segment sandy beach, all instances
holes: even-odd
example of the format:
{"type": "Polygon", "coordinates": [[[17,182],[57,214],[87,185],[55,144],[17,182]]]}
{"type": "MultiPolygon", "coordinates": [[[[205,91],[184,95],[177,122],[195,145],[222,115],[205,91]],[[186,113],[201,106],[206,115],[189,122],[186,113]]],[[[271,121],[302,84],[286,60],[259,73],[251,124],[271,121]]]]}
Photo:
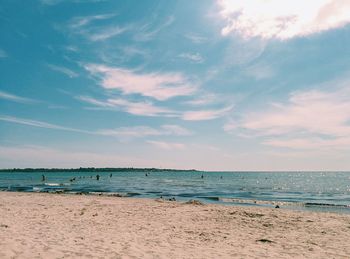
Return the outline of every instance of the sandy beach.
{"type": "Polygon", "coordinates": [[[302,212],[279,209],[191,204],[169,201],[145,199],[76,195],[0,192],[0,258],[350,258],[350,215],[314,212],[302,212]]]}

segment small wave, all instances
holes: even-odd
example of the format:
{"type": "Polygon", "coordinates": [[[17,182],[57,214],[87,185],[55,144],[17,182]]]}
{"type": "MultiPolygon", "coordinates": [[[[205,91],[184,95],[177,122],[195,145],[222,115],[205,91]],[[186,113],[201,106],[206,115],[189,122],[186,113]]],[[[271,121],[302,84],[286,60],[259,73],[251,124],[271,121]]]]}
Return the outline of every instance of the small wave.
{"type": "Polygon", "coordinates": [[[170,179],[162,179],[161,182],[168,183],[176,182],[176,180],[170,179]]]}
{"type": "Polygon", "coordinates": [[[142,195],[141,193],[133,192],[128,192],[127,195],[129,197],[137,196],[142,195]]]}
{"type": "Polygon", "coordinates": [[[221,200],[220,199],[220,197],[212,196],[200,196],[198,198],[210,200],[217,201],[221,200]]]}
{"type": "Polygon", "coordinates": [[[196,195],[197,194],[187,193],[183,193],[179,194],[173,196],[186,197],[195,197],[196,195]]]}
{"type": "Polygon", "coordinates": [[[335,204],[327,203],[319,203],[307,202],[303,204],[305,205],[303,206],[308,207],[327,207],[344,208],[350,208],[350,205],[335,204]]]}
{"type": "Polygon", "coordinates": [[[220,196],[218,200],[225,203],[225,202],[230,203],[237,203],[254,204],[264,204],[268,205],[269,204],[273,205],[276,203],[272,201],[254,200],[246,199],[228,198],[222,198],[220,196]]]}
{"type": "Polygon", "coordinates": [[[298,207],[305,206],[305,203],[301,202],[290,201],[286,201],[266,200],[249,199],[229,198],[219,198],[219,201],[229,203],[234,203],[238,204],[238,203],[242,204],[255,205],[260,205],[277,206],[275,205],[282,206],[296,206],[298,207]]]}
{"type": "Polygon", "coordinates": [[[337,204],[327,203],[304,202],[288,201],[276,201],[270,200],[272,201],[261,200],[243,199],[235,198],[213,197],[198,197],[201,198],[208,199],[218,201],[225,203],[237,203],[255,205],[266,205],[277,206],[275,205],[283,206],[304,207],[317,207],[324,208],[328,207],[337,208],[345,208],[350,209],[350,205],[337,204]]]}
{"type": "Polygon", "coordinates": [[[44,183],[44,185],[49,186],[62,186],[65,184],[57,183],[44,183]]]}
{"type": "Polygon", "coordinates": [[[106,192],[108,193],[102,193],[103,196],[116,197],[127,197],[128,195],[124,193],[110,192],[106,192]]]}
{"type": "MultiPolygon", "coordinates": [[[[110,192],[87,192],[83,194],[97,195],[100,196],[119,197],[129,197],[133,196],[140,195],[139,193],[126,193],[110,192]]],[[[80,192],[76,192],[79,193],[80,195],[80,192]]]]}
{"type": "Polygon", "coordinates": [[[104,192],[90,191],[83,191],[83,193],[94,195],[106,195],[106,193],[104,192]]]}
{"type": "Polygon", "coordinates": [[[34,192],[41,192],[43,189],[44,188],[38,187],[34,187],[32,188],[34,192]]]}
{"type": "Polygon", "coordinates": [[[282,206],[289,206],[293,205],[294,206],[303,205],[303,203],[293,202],[280,201],[276,201],[270,200],[272,201],[263,200],[249,199],[231,198],[217,197],[217,200],[224,203],[248,204],[253,205],[269,205],[273,206],[277,205],[282,206]]]}
{"type": "Polygon", "coordinates": [[[30,193],[33,189],[33,187],[29,186],[10,186],[6,189],[9,191],[25,192],[29,191],[30,193]]]}

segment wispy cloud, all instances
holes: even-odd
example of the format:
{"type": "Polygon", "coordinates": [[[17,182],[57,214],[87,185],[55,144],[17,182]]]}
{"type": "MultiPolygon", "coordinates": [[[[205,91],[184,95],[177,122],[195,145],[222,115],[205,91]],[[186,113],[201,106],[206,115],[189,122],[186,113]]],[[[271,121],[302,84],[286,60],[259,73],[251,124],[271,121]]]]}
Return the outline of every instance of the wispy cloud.
{"type": "Polygon", "coordinates": [[[103,63],[108,64],[130,64],[130,62],[144,62],[146,63],[153,59],[152,58],[151,51],[148,49],[133,44],[116,46],[113,44],[112,46],[104,48],[99,48],[98,53],[99,57],[103,63]]]}
{"type": "Polygon", "coordinates": [[[122,139],[131,140],[129,139],[140,138],[147,136],[158,136],[162,134],[159,130],[146,126],[137,126],[135,127],[123,127],[114,129],[110,129],[102,130],[98,131],[99,134],[103,135],[116,137],[122,139]]]}
{"type": "Polygon", "coordinates": [[[185,59],[193,63],[202,63],[204,62],[204,58],[198,53],[181,53],[178,57],[185,59]]]}
{"type": "Polygon", "coordinates": [[[192,121],[197,121],[210,120],[222,117],[228,114],[233,108],[233,106],[228,106],[221,109],[206,110],[188,111],[183,113],[182,118],[183,120],[192,121]]]}
{"type": "Polygon", "coordinates": [[[185,35],[185,37],[191,41],[196,44],[201,44],[206,42],[207,40],[208,42],[208,38],[205,37],[197,34],[190,33],[190,34],[185,35]]]}
{"type": "Polygon", "coordinates": [[[95,3],[107,1],[109,0],[40,0],[41,3],[45,5],[53,6],[64,2],[68,2],[68,1],[72,3],[95,3]]]}
{"type": "Polygon", "coordinates": [[[160,116],[173,117],[177,114],[172,110],[154,105],[152,102],[134,102],[123,99],[108,99],[104,101],[98,100],[94,98],[86,96],[78,96],[77,99],[91,104],[100,107],[110,110],[121,110],[134,115],[145,116],[160,116]]]}
{"type": "Polygon", "coordinates": [[[158,128],[154,128],[147,126],[122,127],[111,129],[87,130],[78,129],[45,122],[41,121],[21,118],[10,116],[6,116],[0,115],[0,121],[2,121],[24,125],[34,127],[47,129],[67,131],[94,135],[114,137],[122,141],[129,141],[138,138],[150,137],[171,136],[189,136],[193,134],[193,132],[189,130],[178,125],[162,125],[158,128]]]}
{"type": "Polygon", "coordinates": [[[62,110],[70,108],[69,107],[61,105],[58,105],[52,104],[48,106],[49,109],[53,109],[62,110]]]}
{"type": "Polygon", "coordinates": [[[93,105],[106,108],[112,108],[116,106],[108,102],[108,100],[106,101],[99,100],[88,96],[77,96],[76,99],[93,105]]]}
{"type": "Polygon", "coordinates": [[[79,48],[77,46],[69,45],[64,48],[64,49],[71,52],[78,52],[79,50],[79,48]]]}
{"type": "Polygon", "coordinates": [[[186,136],[193,135],[193,132],[187,129],[177,125],[172,125],[168,124],[166,125],[162,125],[161,128],[162,128],[165,135],[171,135],[182,136],[186,136]]]}
{"type": "Polygon", "coordinates": [[[58,125],[40,121],[27,119],[10,116],[6,116],[0,115],[0,121],[2,121],[14,123],[19,124],[36,127],[50,129],[60,130],[76,132],[85,133],[90,133],[90,132],[78,129],[71,128],[58,125]]]}
{"type": "Polygon", "coordinates": [[[275,147],[294,149],[305,150],[320,150],[341,149],[350,149],[350,137],[340,137],[332,139],[326,139],[318,137],[310,136],[306,138],[284,138],[278,139],[276,138],[272,139],[263,141],[263,144],[275,147]]]}
{"type": "Polygon", "coordinates": [[[7,53],[2,49],[0,49],[0,58],[6,58],[7,57],[7,53]]]}
{"type": "Polygon", "coordinates": [[[48,64],[48,67],[54,71],[56,71],[62,73],[71,78],[78,77],[79,75],[79,74],[73,71],[72,70],[62,66],[52,65],[54,64],[48,64]]]}
{"type": "Polygon", "coordinates": [[[181,143],[168,142],[158,141],[148,141],[146,142],[158,148],[166,150],[176,150],[183,149],[187,146],[185,144],[181,143]]]}
{"type": "Polygon", "coordinates": [[[79,96],[75,99],[91,104],[100,108],[104,110],[121,110],[128,113],[135,115],[142,116],[151,116],[174,117],[181,118],[182,120],[191,121],[199,121],[210,120],[225,116],[232,110],[233,106],[229,106],[219,109],[203,110],[187,111],[183,111],[173,110],[162,107],[156,106],[151,102],[133,102],[123,99],[108,99],[104,101],[95,99],[91,97],[85,96],[79,96]]]}
{"type": "Polygon", "coordinates": [[[185,102],[185,103],[190,105],[193,106],[202,106],[207,105],[211,103],[217,102],[219,98],[218,95],[211,93],[206,93],[204,94],[195,96],[197,97],[193,99],[185,102]]]}
{"type": "Polygon", "coordinates": [[[130,70],[110,67],[102,65],[88,64],[85,67],[91,74],[100,78],[101,79],[100,83],[103,88],[108,89],[119,89],[124,95],[137,94],[144,96],[151,97],[158,100],[166,100],[173,97],[191,95],[197,90],[197,86],[193,84],[185,77],[179,73],[140,73],[130,70]]]}
{"type": "Polygon", "coordinates": [[[88,25],[94,21],[105,20],[115,17],[117,14],[112,13],[108,13],[106,14],[102,14],[86,16],[81,16],[75,17],[71,20],[70,25],[71,28],[74,29],[80,28],[84,26],[88,25]]]}
{"type": "Polygon", "coordinates": [[[137,30],[136,30],[134,38],[137,41],[149,41],[153,39],[157,34],[167,27],[171,25],[175,21],[175,17],[173,16],[169,16],[166,20],[159,25],[155,25],[154,23],[148,23],[142,26],[137,30]]]}
{"type": "Polygon", "coordinates": [[[114,129],[110,129],[100,130],[96,132],[96,134],[116,137],[121,140],[127,141],[133,139],[137,138],[141,138],[155,136],[186,136],[194,134],[187,129],[177,125],[163,125],[158,129],[147,126],[124,127],[114,129]]]}
{"type": "Polygon", "coordinates": [[[47,5],[55,5],[60,3],[65,0],[40,0],[41,3],[47,5]]]}
{"type": "Polygon", "coordinates": [[[265,51],[267,45],[267,41],[259,38],[253,38],[251,39],[238,39],[231,41],[229,45],[225,51],[225,55],[223,64],[228,67],[233,66],[252,65],[262,56],[265,51]]]}
{"type": "Polygon", "coordinates": [[[350,89],[346,87],[331,91],[311,90],[310,91],[298,92],[291,94],[287,103],[274,103],[269,108],[259,112],[244,114],[242,121],[231,121],[225,125],[225,130],[231,132],[247,131],[250,136],[259,136],[264,138],[263,143],[267,145],[282,147],[297,148],[320,148],[325,147],[342,148],[349,145],[350,131],[350,115],[348,111],[350,110],[350,89]]]}
{"type": "Polygon", "coordinates": [[[269,78],[273,77],[275,72],[272,68],[271,66],[264,64],[259,64],[257,63],[246,68],[243,72],[245,74],[250,77],[254,77],[257,80],[269,79],[269,78]]]}
{"type": "Polygon", "coordinates": [[[223,35],[227,35],[233,32],[237,33],[246,38],[254,37],[286,39],[298,36],[302,36],[340,27],[350,22],[350,2],[346,0],[318,0],[305,2],[300,0],[292,1],[269,0],[271,1],[259,0],[242,1],[236,0],[219,0],[218,3],[221,10],[220,14],[226,23],[225,27],[221,31],[223,35]]]}
{"type": "Polygon", "coordinates": [[[28,98],[19,96],[2,91],[0,91],[0,99],[3,99],[15,102],[22,103],[27,103],[27,104],[39,102],[33,99],[28,98]]]}
{"type": "Polygon", "coordinates": [[[129,27],[112,26],[108,26],[110,27],[101,28],[93,32],[91,31],[83,31],[82,34],[86,36],[89,40],[94,41],[103,41],[119,35],[125,32],[128,28],[129,27]]]}
{"type": "Polygon", "coordinates": [[[73,18],[69,21],[67,26],[71,33],[81,35],[91,41],[95,42],[104,41],[112,38],[122,34],[131,28],[133,26],[129,25],[122,26],[119,24],[117,25],[112,23],[107,25],[96,25],[97,22],[111,19],[117,15],[116,13],[107,13],[105,14],[101,14],[86,16],[78,16],[73,18]]]}
{"type": "Polygon", "coordinates": [[[132,102],[122,99],[113,99],[109,101],[113,104],[113,105],[121,107],[122,109],[131,114],[137,115],[150,116],[158,116],[163,115],[161,116],[171,117],[175,116],[173,111],[169,109],[157,106],[150,102],[144,101],[146,102],[132,102]]]}

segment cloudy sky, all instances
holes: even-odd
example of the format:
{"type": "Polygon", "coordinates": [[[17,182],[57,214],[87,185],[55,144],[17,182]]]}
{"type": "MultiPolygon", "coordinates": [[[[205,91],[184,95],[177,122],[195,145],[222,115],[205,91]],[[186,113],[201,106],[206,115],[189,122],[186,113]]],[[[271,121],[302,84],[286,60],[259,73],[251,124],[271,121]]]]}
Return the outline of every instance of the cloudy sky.
{"type": "Polygon", "coordinates": [[[220,0],[216,1],[160,0],[143,1],[83,0],[2,0],[0,7],[0,167],[68,167],[91,166],[192,168],[210,170],[350,170],[350,0],[220,0]]]}

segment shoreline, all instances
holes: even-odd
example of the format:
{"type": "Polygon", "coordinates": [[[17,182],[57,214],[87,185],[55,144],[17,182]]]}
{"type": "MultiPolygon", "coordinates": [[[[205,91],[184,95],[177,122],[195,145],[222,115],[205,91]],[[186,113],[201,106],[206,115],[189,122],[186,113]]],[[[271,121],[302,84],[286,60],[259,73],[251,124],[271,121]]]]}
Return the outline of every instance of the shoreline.
{"type": "Polygon", "coordinates": [[[109,197],[126,198],[143,199],[156,200],[158,199],[166,201],[175,201],[180,203],[184,203],[192,201],[198,201],[204,204],[210,204],[224,206],[254,207],[259,208],[276,208],[276,206],[280,209],[285,209],[294,211],[317,212],[326,212],[338,214],[346,214],[350,215],[350,205],[331,204],[321,203],[297,202],[288,201],[268,200],[249,199],[239,198],[202,197],[193,197],[193,200],[189,197],[186,198],[174,196],[158,197],[145,197],[140,194],[135,195],[135,193],[107,192],[100,192],[66,191],[62,190],[48,191],[26,191],[0,190],[0,192],[27,193],[32,193],[62,195],[72,195],[95,196],[109,197]]]}
{"type": "Polygon", "coordinates": [[[213,204],[184,203],[144,198],[125,198],[94,195],[70,195],[39,193],[11,192],[0,192],[0,258],[74,258],[78,257],[129,258],[229,258],[259,258],[263,257],[280,258],[302,257],[307,258],[346,258],[350,253],[350,215],[325,212],[296,211],[290,210],[248,206],[229,206],[213,204]]]}

